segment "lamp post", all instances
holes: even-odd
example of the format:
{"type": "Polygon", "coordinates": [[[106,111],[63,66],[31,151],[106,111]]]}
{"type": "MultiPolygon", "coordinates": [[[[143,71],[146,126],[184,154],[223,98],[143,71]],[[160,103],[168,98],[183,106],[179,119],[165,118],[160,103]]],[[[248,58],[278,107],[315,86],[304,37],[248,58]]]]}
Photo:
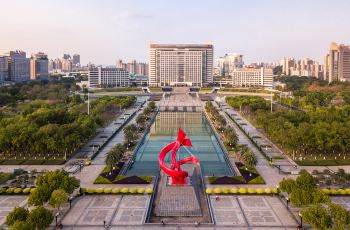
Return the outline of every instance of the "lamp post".
{"type": "Polygon", "coordinates": [[[71,206],[73,198],[71,195],[69,198],[69,203],[70,207],[69,207],[71,210],[71,206]]]}
{"type": "Polygon", "coordinates": [[[60,213],[58,211],[55,215],[55,219],[56,227],[58,224],[58,217],[60,213]]]}
{"type": "Polygon", "coordinates": [[[290,203],[289,197],[286,197],[287,210],[288,208],[289,210],[289,201],[290,203]]]}
{"type": "Polygon", "coordinates": [[[299,224],[298,229],[303,229],[303,221],[301,212],[299,212],[300,220],[300,226],[299,224]]]}

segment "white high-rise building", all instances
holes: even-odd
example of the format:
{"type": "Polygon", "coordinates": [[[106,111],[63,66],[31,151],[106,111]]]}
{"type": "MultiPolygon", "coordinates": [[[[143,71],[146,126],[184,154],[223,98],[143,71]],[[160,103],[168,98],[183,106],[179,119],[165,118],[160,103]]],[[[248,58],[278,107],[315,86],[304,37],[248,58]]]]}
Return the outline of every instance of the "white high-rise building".
{"type": "Polygon", "coordinates": [[[234,86],[247,87],[258,86],[256,87],[272,88],[273,86],[273,70],[268,68],[260,67],[262,68],[248,68],[236,69],[230,72],[230,76],[228,79],[227,84],[234,86]]]}
{"type": "Polygon", "coordinates": [[[239,54],[229,54],[231,55],[225,54],[224,56],[219,58],[219,67],[223,76],[228,76],[230,72],[234,70],[234,69],[243,68],[244,63],[243,60],[243,55],[239,54]]]}
{"type": "Polygon", "coordinates": [[[9,57],[7,56],[0,56],[0,85],[3,84],[5,80],[8,80],[9,74],[9,57]]]}
{"type": "Polygon", "coordinates": [[[107,68],[100,67],[96,67],[98,68],[92,68],[89,72],[88,76],[89,82],[89,86],[92,87],[124,87],[129,86],[130,80],[130,76],[129,72],[123,69],[111,67],[105,67],[107,68]]]}
{"type": "Polygon", "coordinates": [[[150,44],[149,57],[149,86],[174,86],[179,85],[198,86],[198,87],[209,84],[213,82],[213,45],[209,44],[150,44]]]}

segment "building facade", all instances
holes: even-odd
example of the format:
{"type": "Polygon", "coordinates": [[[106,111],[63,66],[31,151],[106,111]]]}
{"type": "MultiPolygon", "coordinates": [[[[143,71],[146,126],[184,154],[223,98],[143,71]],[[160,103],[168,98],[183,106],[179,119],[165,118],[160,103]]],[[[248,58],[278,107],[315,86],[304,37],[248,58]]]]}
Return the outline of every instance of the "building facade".
{"type": "Polygon", "coordinates": [[[280,61],[280,65],[282,66],[282,72],[284,75],[293,76],[303,76],[312,77],[320,79],[323,79],[324,72],[323,67],[320,63],[314,60],[307,58],[302,59],[300,60],[296,60],[293,58],[284,58],[280,61]]]}
{"type": "Polygon", "coordinates": [[[9,75],[8,79],[11,81],[16,82],[22,82],[29,81],[30,79],[30,63],[29,58],[26,57],[26,53],[23,51],[11,51],[8,53],[9,59],[9,75]]]}
{"type": "Polygon", "coordinates": [[[273,88],[273,70],[269,68],[266,68],[263,67],[259,68],[247,68],[235,69],[230,72],[228,77],[221,78],[215,81],[216,84],[221,85],[227,85],[235,87],[256,87],[273,88]]]}
{"type": "Polygon", "coordinates": [[[219,58],[218,63],[219,67],[221,71],[221,75],[224,76],[228,76],[230,72],[234,70],[234,69],[243,68],[244,63],[243,60],[243,55],[239,54],[229,54],[231,55],[225,54],[224,56],[219,58]]]}
{"type": "Polygon", "coordinates": [[[124,87],[129,86],[130,82],[130,76],[129,72],[123,69],[111,67],[96,67],[98,68],[93,68],[89,70],[88,78],[89,80],[89,86],[92,87],[124,87]]]}
{"type": "Polygon", "coordinates": [[[135,75],[148,76],[148,64],[146,63],[137,62],[136,60],[132,60],[127,63],[124,63],[123,60],[119,59],[116,64],[117,68],[120,68],[128,71],[131,75],[135,75]]]}
{"type": "Polygon", "coordinates": [[[5,80],[8,80],[9,76],[9,57],[7,56],[0,56],[0,85],[4,83],[5,80]]]}
{"type": "Polygon", "coordinates": [[[334,43],[331,43],[329,52],[326,56],[324,65],[325,79],[326,80],[330,82],[335,81],[346,81],[350,82],[350,46],[347,46],[342,44],[338,44],[333,42],[334,43]]]}
{"type": "Polygon", "coordinates": [[[201,87],[201,86],[213,83],[213,45],[209,44],[150,44],[149,55],[149,86],[167,86],[184,85],[201,87]]]}
{"type": "Polygon", "coordinates": [[[30,77],[32,80],[39,79],[45,79],[49,77],[49,68],[48,70],[49,65],[48,56],[44,53],[42,53],[40,52],[36,54],[32,54],[30,61],[30,77]]]}

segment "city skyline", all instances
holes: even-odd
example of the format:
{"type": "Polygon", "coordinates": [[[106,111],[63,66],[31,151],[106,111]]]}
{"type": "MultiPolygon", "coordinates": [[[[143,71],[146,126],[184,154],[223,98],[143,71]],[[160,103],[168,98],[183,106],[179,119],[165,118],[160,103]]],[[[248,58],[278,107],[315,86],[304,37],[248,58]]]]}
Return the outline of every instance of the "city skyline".
{"type": "Polygon", "coordinates": [[[24,50],[29,55],[33,53],[43,52],[48,54],[49,58],[59,57],[63,53],[77,53],[81,55],[83,64],[90,62],[97,64],[108,65],[113,64],[118,59],[148,61],[148,47],[151,42],[164,43],[209,43],[214,45],[215,51],[215,59],[227,53],[243,53],[246,63],[255,62],[277,62],[283,57],[291,57],[300,58],[307,57],[323,62],[323,56],[327,52],[329,44],[334,41],[341,44],[348,44],[350,40],[350,32],[338,28],[348,28],[350,24],[350,3],[346,1],[335,1],[331,4],[327,1],[310,1],[304,2],[296,0],[291,2],[271,1],[260,2],[254,1],[247,3],[227,1],[202,1],[200,5],[193,2],[186,2],[139,1],[117,2],[111,1],[76,1],[69,4],[51,1],[17,1],[4,2],[0,11],[0,19],[9,23],[0,23],[0,29],[4,35],[0,40],[0,53],[4,53],[10,50],[24,50]],[[16,16],[10,11],[6,9],[16,9],[16,16]]]}

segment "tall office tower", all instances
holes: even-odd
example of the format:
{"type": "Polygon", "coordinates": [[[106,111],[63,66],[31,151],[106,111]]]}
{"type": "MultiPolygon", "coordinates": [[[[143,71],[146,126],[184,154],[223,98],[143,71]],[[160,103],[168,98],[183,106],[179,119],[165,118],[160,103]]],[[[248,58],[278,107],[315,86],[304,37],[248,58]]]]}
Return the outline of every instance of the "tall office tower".
{"type": "Polygon", "coordinates": [[[49,63],[48,56],[44,53],[38,52],[40,53],[34,54],[32,54],[30,61],[30,78],[33,80],[42,78],[40,79],[43,79],[48,78],[49,74],[49,70],[48,69],[49,63]]]}
{"type": "Polygon", "coordinates": [[[243,55],[237,54],[229,54],[231,55],[225,54],[224,56],[219,58],[219,67],[221,70],[221,74],[225,76],[228,76],[230,72],[234,70],[234,69],[243,68],[244,63],[243,60],[243,55]]]}
{"type": "Polygon", "coordinates": [[[73,65],[71,59],[61,59],[61,68],[62,72],[71,72],[72,70],[73,65]]]}
{"type": "Polygon", "coordinates": [[[54,60],[50,59],[48,62],[48,69],[49,73],[53,72],[55,68],[55,64],[54,60]]]}
{"type": "Polygon", "coordinates": [[[74,54],[72,60],[73,67],[74,66],[79,66],[80,64],[80,55],[78,54],[74,54]]]}
{"type": "Polygon", "coordinates": [[[149,55],[149,86],[169,86],[178,85],[201,86],[209,84],[213,82],[213,45],[209,44],[150,44],[149,55]]]}
{"type": "Polygon", "coordinates": [[[54,60],[54,69],[57,70],[61,70],[62,68],[62,63],[61,59],[57,58],[54,60]]]}
{"type": "Polygon", "coordinates": [[[137,64],[136,60],[132,60],[128,62],[127,65],[127,71],[131,74],[138,74],[137,72],[137,68],[138,62],[137,64]]]}
{"type": "Polygon", "coordinates": [[[0,85],[3,84],[5,80],[8,80],[9,74],[9,57],[7,56],[0,56],[0,85]]]}
{"type": "Polygon", "coordinates": [[[124,69],[126,70],[127,68],[127,64],[122,62],[124,61],[122,59],[118,59],[116,65],[117,68],[124,69]]]}
{"type": "Polygon", "coordinates": [[[148,64],[146,63],[138,63],[137,68],[137,74],[139,75],[148,76],[148,64]]]}
{"type": "Polygon", "coordinates": [[[330,44],[330,50],[328,54],[326,55],[325,60],[324,69],[325,73],[325,77],[329,82],[336,81],[350,81],[350,46],[347,46],[343,44],[338,44],[334,42],[330,44]]]}
{"type": "Polygon", "coordinates": [[[296,66],[296,62],[294,58],[283,58],[280,62],[280,63],[282,66],[282,70],[283,74],[287,75],[291,75],[291,68],[297,67],[296,66]]]}
{"type": "Polygon", "coordinates": [[[24,82],[30,80],[30,63],[29,58],[26,58],[26,53],[23,51],[11,51],[8,53],[9,59],[9,80],[15,82],[24,82]]]}
{"type": "Polygon", "coordinates": [[[118,68],[112,68],[108,67],[104,68],[102,67],[98,67],[96,68],[91,68],[88,75],[89,83],[90,87],[122,87],[129,86],[130,80],[130,74],[126,70],[118,68]]]}

